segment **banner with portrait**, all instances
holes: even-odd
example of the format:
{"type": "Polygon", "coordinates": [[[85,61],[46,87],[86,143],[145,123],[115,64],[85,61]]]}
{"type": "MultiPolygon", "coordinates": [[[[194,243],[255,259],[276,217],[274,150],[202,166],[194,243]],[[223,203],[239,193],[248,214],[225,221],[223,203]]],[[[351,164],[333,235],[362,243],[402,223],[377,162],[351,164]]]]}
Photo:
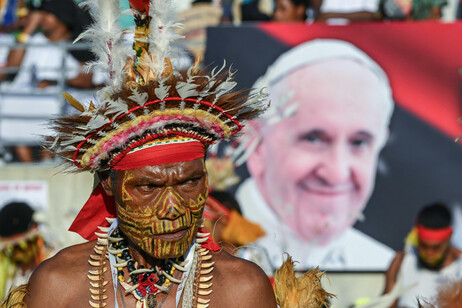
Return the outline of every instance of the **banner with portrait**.
{"type": "MultiPolygon", "coordinates": [[[[269,221],[265,229],[280,233],[288,232],[279,245],[275,239],[267,239],[267,246],[278,246],[269,255],[270,262],[278,263],[277,258],[272,256],[299,249],[294,255],[308,260],[297,260],[307,267],[317,265],[329,270],[350,271],[385,271],[395,252],[403,248],[405,238],[413,226],[416,214],[423,206],[436,201],[443,202],[453,209],[456,227],[453,240],[457,246],[462,246],[461,214],[462,190],[462,147],[454,141],[462,132],[458,119],[461,115],[461,75],[459,70],[462,65],[462,23],[417,22],[411,23],[390,22],[386,23],[359,23],[342,26],[266,23],[236,27],[208,28],[205,61],[207,65],[220,66],[224,59],[237,70],[236,79],[241,88],[248,88],[271,67],[287,72],[272,83],[282,83],[270,98],[274,100],[297,98],[296,116],[289,115],[285,134],[282,122],[274,129],[262,129],[261,139],[274,144],[260,150],[249,169],[251,174],[262,175],[244,188],[237,188],[237,198],[251,204],[242,205],[244,215],[254,222],[269,221]],[[391,109],[378,103],[386,95],[385,84],[389,84],[394,105],[388,133],[383,149],[379,146],[376,159],[365,154],[369,143],[380,142],[380,137],[359,127],[362,122],[373,127],[373,123],[380,123],[380,112],[386,121],[391,109]],[[302,156],[313,149],[322,153],[322,160],[331,159],[323,170],[314,168],[313,155],[302,156]],[[332,229],[335,236],[308,236],[309,232],[321,235],[325,230],[332,229]],[[337,248],[326,251],[319,250],[313,246],[337,248]],[[348,102],[341,105],[330,105],[333,100],[348,102]],[[351,190],[350,196],[338,196],[347,190],[351,190]],[[335,189],[322,181],[338,184],[335,189]],[[349,134],[350,127],[359,130],[349,134]],[[293,148],[299,146],[301,150],[297,152],[293,148]],[[310,106],[304,104],[311,99],[310,106]],[[343,141],[345,150],[339,145],[343,141]],[[345,232],[335,232],[336,228],[345,232]],[[306,57],[311,60],[299,60],[306,57]],[[354,198],[359,200],[356,206],[354,198]],[[342,199],[345,203],[342,211],[342,199]]],[[[243,185],[248,174],[245,170],[241,175],[243,185]]]]}

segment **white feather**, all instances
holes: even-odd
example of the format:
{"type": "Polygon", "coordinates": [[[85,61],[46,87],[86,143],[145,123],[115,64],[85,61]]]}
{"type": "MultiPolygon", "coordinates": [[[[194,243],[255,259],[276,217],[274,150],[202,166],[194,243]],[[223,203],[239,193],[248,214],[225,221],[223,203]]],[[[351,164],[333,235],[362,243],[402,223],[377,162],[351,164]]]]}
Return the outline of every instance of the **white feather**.
{"type": "Polygon", "coordinates": [[[266,93],[264,88],[263,88],[258,92],[254,93],[248,97],[248,98],[245,103],[237,107],[226,110],[225,111],[226,113],[235,109],[240,108],[249,107],[253,109],[265,109],[268,107],[264,103],[267,99],[269,96],[267,92],[266,93]]]}
{"type": "Polygon", "coordinates": [[[163,100],[169,95],[170,85],[165,85],[165,83],[167,79],[167,77],[163,77],[159,79],[159,85],[156,89],[155,87],[155,93],[158,99],[163,100]]]}
{"type": "Polygon", "coordinates": [[[142,106],[147,102],[148,98],[148,93],[142,92],[144,93],[139,92],[138,88],[136,87],[131,87],[132,94],[129,98],[133,101],[137,103],[138,105],[142,106]]]}
{"type": "Polygon", "coordinates": [[[95,130],[110,122],[108,118],[100,114],[97,114],[97,115],[90,119],[90,120],[87,125],[88,129],[93,130],[95,130]]]}
{"type": "Polygon", "coordinates": [[[114,115],[112,117],[112,119],[114,119],[121,114],[125,114],[128,113],[128,106],[122,99],[118,98],[117,100],[113,100],[108,103],[108,107],[109,107],[105,114],[109,114],[114,113],[114,115]]]}
{"type": "Polygon", "coordinates": [[[176,89],[180,97],[183,99],[190,97],[194,97],[198,95],[198,91],[196,90],[197,86],[196,84],[192,84],[187,82],[177,82],[176,89]]]}
{"type": "Polygon", "coordinates": [[[92,26],[80,35],[75,41],[77,41],[83,38],[89,40],[91,51],[97,55],[98,60],[93,62],[87,63],[89,67],[96,65],[100,67],[104,70],[109,71],[112,76],[120,75],[124,67],[126,58],[127,50],[121,52],[120,40],[122,33],[118,20],[120,15],[119,0],[100,0],[94,1],[88,0],[81,3],[82,6],[87,6],[91,15],[95,21],[92,26]]]}
{"type": "Polygon", "coordinates": [[[75,146],[71,145],[69,146],[68,146],[62,149],[64,151],[76,151],[77,149],[75,146]]]}
{"type": "Polygon", "coordinates": [[[60,137],[59,133],[57,136],[50,147],[48,148],[53,149],[54,149],[58,143],[60,137]]]}
{"type": "Polygon", "coordinates": [[[85,137],[83,136],[72,136],[70,140],[65,141],[61,141],[59,144],[61,147],[65,147],[72,144],[80,142],[85,140],[85,137]]]}
{"type": "Polygon", "coordinates": [[[190,97],[195,97],[199,95],[198,91],[196,90],[198,86],[198,85],[194,83],[194,82],[197,77],[192,74],[194,67],[190,67],[187,72],[188,79],[184,82],[178,82],[176,86],[176,89],[180,97],[183,99],[190,97]]]}
{"type": "MultiPolygon", "coordinates": [[[[218,71],[216,66],[212,71],[210,76],[204,76],[209,80],[207,85],[204,89],[203,91],[206,93],[211,94],[210,89],[215,86],[215,85],[218,80],[218,76],[222,73],[226,66],[226,60],[224,60],[224,62],[222,66],[218,71]]],[[[230,74],[232,78],[232,75],[233,74],[230,70],[229,74],[230,74]]],[[[202,95],[201,93],[201,97],[203,97],[202,95]]]]}
{"type": "Polygon", "coordinates": [[[151,17],[150,29],[150,33],[148,37],[149,47],[149,52],[152,57],[152,68],[156,76],[160,76],[163,70],[165,65],[164,61],[165,57],[171,57],[172,48],[171,43],[183,37],[175,32],[175,28],[181,27],[181,24],[177,22],[177,13],[172,0],[151,0],[149,13],[151,17]]]}

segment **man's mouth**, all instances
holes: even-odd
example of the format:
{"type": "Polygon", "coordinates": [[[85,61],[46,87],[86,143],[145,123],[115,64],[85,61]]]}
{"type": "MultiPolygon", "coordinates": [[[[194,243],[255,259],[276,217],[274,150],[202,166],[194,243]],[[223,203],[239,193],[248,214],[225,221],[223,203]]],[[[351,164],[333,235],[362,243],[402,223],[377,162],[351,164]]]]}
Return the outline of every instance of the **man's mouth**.
{"type": "Polygon", "coordinates": [[[172,232],[160,234],[157,234],[153,235],[153,238],[165,241],[177,241],[183,238],[186,234],[189,229],[190,228],[185,228],[187,229],[177,230],[172,232]]]}
{"type": "Polygon", "coordinates": [[[352,184],[347,184],[339,186],[332,186],[317,184],[318,183],[301,182],[300,185],[302,189],[309,193],[311,193],[319,195],[335,197],[338,196],[342,196],[350,193],[355,190],[354,189],[354,185],[352,184]]]}

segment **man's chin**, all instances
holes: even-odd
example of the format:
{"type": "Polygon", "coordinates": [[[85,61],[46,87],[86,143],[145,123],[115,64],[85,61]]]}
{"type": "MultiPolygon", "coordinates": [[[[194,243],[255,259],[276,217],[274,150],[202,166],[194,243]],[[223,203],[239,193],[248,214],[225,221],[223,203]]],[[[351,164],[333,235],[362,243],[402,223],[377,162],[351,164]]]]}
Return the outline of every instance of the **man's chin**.
{"type": "Polygon", "coordinates": [[[310,229],[309,231],[301,233],[297,233],[298,236],[303,240],[308,243],[310,243],[314,245],[325,246],[336,240],[344,231],[344,229],[340,230],[336,229],[335,230],[327,229],[320,231],[310,229]]]}
{"type": "Polygon", "coordinates": [[[186,252],[175,254],[149,254],[155,259],[174,259],[178,258],[182,256],[187,252],[185,251],[186,252]]]}
{"type": "Polygon", "coordinates": [[[158,259],[177,258],[183,256],[188,250],[192,243],[192,238],[188,237],[178,241],[172,241],[160,240],[154,241],[157,243],[156,247],[160,248],[154,250],[153,256],[158,259]]]}
{"type": "Polygon", "coordinates": [[[419,258],[419,264],[424,268],[433,271],[439,271],[442,267],[442,263],[443,265],[444,258],[438,259],[440,260],[430,262],[425,260],[420,257],[419,258]]]}

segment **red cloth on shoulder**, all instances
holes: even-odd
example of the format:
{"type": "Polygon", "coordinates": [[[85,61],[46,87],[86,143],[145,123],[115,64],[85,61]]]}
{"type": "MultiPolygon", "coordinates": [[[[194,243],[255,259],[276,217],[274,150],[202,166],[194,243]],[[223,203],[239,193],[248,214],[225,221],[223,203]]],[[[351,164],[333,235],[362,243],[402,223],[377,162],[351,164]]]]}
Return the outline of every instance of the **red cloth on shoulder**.
{"type": "Polygon", "coordinates": [[[85,204],[70,227],[68,231],[76,232],[84,238],[90,241],[96,239],[97,237],[94,233],[98,230],[98,226],[106,227],[110,225],[106,220],[106,218],[116,218],[116,210],[114,197],[107,195],[100,183],[93,191],[90,197],[85,204]]]}

